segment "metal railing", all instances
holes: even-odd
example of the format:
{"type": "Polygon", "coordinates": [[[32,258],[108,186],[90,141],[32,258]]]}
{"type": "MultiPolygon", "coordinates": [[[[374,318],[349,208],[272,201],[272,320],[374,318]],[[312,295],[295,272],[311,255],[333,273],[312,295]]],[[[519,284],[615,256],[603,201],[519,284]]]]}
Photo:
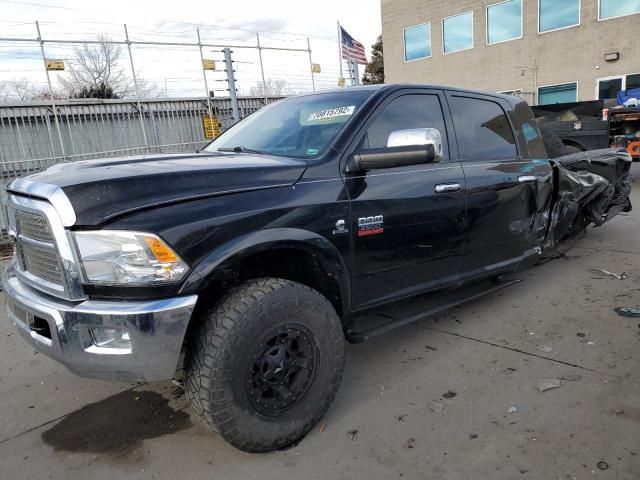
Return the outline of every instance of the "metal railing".
{"type": "MultiPolygon", "coordinates": [[[[204,146],[210,140],[206,138],[204,120],[208,116],[210,107],[222,131],[233,124],[233,108],[229,98],[186,98],[139,101],[123,100],[72,100],[58,101],[54,104],[48,101],[0,104],[0,241],[6,240],[6,187],[11,180],[43,169],[57,163],[98,158],[150,153],[192,152],[204,146]]],[[[267,104],[283,97],[238,97],[239,117],[244,118],[267,104]]]]}

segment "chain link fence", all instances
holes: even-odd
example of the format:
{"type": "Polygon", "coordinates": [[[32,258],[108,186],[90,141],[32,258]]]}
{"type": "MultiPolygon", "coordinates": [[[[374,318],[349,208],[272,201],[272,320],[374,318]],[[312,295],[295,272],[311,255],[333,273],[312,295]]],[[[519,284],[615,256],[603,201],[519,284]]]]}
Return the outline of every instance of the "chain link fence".
{"type": "MultiPolygon", "coordinates": [[[[336,87],[343,84],[340,72],[350,70],[340,63],[337,39],[265,32],[261,33],[243,31],[231,38],[218,28],[203,26],[187,28],[169,24],[165,30],[151,30],[133,26],[92,23],[91,28],[69,23],[44,22],[29,24],[0,20],[0,213],[0,244],[6,240],[6,187],[12,179],[38,171],[60,162],[149,153],[192,152],[204,146],[212,137],[263,106],[285,96],[336,87]],[[65,84],[71,77],[71,70],[78,67],[78,51],[109,45],[113,54],[111,66],[120,78],[121,98],[113,100],[63,98],[65,84]],[[16,83],[16,76],[29,81],[21,86],[16,83]]],[[[357,83],[357,78],[346,80],[346,85],[357,83]]]]}

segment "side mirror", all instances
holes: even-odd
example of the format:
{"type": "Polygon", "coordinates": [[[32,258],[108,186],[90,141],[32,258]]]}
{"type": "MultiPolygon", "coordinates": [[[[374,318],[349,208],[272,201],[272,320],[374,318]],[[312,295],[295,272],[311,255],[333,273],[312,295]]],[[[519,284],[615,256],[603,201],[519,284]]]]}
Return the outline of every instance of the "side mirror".
{"type": "Polygon", "coordinates": [[[347,172],[359,172],[369,170],[388,168],[429,163],[435,161],[435,150],[432,144],[424,145],[403,146],[364,150],[351,156],[347,166],[347,172]]]}
{"type": "Polygon", "coordinates": [[[419,128],[417,129],[409,129],[393,131],[389,134],[387,142],[387,147],[415,146],[418,145],[430,145],[434,146],[435,156],[434,160],[438,161],[443,158],[442,136],[440,130],[433,128],[419,128]]]}

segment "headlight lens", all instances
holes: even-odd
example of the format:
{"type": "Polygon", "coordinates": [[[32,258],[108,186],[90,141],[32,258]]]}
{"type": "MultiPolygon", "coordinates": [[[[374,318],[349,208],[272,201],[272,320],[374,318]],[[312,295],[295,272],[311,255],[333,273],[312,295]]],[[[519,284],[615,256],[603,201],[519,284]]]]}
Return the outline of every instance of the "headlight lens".
{"type": "Polygon", "coordinates": [[[74,232],[75,240],[82,263],[86,281],[93,284],[111,285],[142,286],[179,282],[188,271],[188,267],[176,253],[156,235],[137,232],[100,230],[93,232],[74,232]]]}

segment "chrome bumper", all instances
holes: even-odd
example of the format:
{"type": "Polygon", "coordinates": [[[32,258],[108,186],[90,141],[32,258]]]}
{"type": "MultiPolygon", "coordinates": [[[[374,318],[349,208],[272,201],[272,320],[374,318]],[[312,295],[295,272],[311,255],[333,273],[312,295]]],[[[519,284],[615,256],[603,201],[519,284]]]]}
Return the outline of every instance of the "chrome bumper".
{"type": "Polygon", "coordinates": [[[59,362],[79,376],[111,380],[134,381],[152,381],[170,379],[174,375],[187,326],[196,303],[197,295],[145,301],[107,301],[87,300],[80,302],[69,302],[46,295],[25,284],[15,275],[14,266],[9,266],[3,275],[2,282],[6,294],[8,316],[24,339],[39,351],[59,362]],[[94,341],[89,329],[98,327],[119,329],[128,333],[132,348],[118,348],[98,347],[94,341]]]}

